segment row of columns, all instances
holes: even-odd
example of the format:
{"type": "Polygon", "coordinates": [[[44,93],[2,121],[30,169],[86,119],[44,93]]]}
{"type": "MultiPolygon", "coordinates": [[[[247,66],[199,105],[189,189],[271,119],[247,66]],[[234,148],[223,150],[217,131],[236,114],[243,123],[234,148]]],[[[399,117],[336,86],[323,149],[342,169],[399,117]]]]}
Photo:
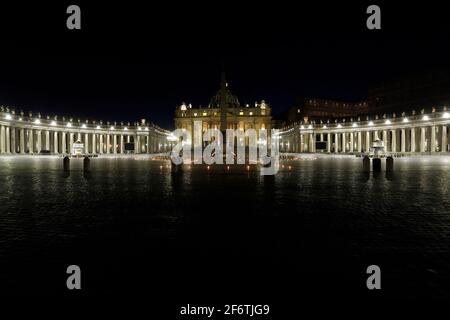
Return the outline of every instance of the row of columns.
{"type": "Polygon", "coordinates": [[[378,140],[383,141],[386,152],[450,152],[450,131],[447,125],[433,125],[431,126],[377,130],[342,132],[314,133],[293,133],[288,136],[282,137],[280,144],[280,151],[285,152],[315,152],[315,143],[319,141],[326,142],[326,152],[333,153],[342,153],[369,152],[372,147],[373,142],[378,140]]]}
{"type": "Polygon", "coordinates": [[[293,139],[281,139],[280,144],[280,151],[283,152],[316,152],[316,146],[315,144],[317,136],[315,133],[305,133],[298,135],[293,135],[293,139]]]}
{"type": "Polygon", "coordinates": [[[43,150],[56,154],[71,154],[73,151],[73,144],[79,142],[84,144],[84,153],[95,154],[121,154],[125,153],[125,143],[135,142],[135,153],[157,153],[171,151],[172,143],[166,141],[165,137],[159,137],[149,134],[145,135],[127,134],[109,134],[89,133],[62,131],[56,131],[26,128],[19,128],[2,125],[0,127],[0,154],[19,153],[39,154],[43,150]]]}

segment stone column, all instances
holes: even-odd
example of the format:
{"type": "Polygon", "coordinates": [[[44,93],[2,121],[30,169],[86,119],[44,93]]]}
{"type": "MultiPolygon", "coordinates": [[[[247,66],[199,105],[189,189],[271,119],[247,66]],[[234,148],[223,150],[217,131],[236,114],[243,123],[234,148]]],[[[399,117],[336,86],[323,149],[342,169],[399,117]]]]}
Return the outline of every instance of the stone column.
{"type": "Polygon", "coordinates": [[[426,143],[425,145],[426,139],[426,128],[422,127],[421,129],[420,127],[421,132],[420,139],[420,152],[425,152],[426,150],[426,143]]]}
{"type": "MultiPolygon", "coordinates": [[[[151,134],[149,134],[148,145],[149,153],[153,153],[153,142],[151,134]]],[[[301,148],[300,141],[299,143],[300,138],[300,134],[299,133],[297,138],[298,142],[298,149],[300,153],[301,148]]]]}
{"type": "Polygon", "coordinates": [[[11,127],[11,152],[15,154],[17,152],[16,139],[16,129],[15,127],[11,127]]]}
{"type": "Polygon", "coordinates": [[[122,135],[120,135],[120,153],[123,154],[124,154],[124,136],[122,135]]]}
{"type": "Polygon", "coordinates": [[[330,153],[331,153],[331,135],[329,132],[327,135],[327,152],[330,153]]]}
{"type": "Polygon", "coordinates": [[[300,134],[300,152],[304,152],[304,135],[302,134],[300,134]]]}
{"type": "Polygon", "coordinates": [[[396,140],[396,130],[392,130],[391,132],[392,132],[391,150],[392,152],[396,152],[397,151],[396,140]]]}
{"type": "Polygon", "coordinates": [[[312,133],[310,135],[310,149],[309,147],[310,151],[309,149],[310,152],[315,152],[315,135],[316,134],[312,133]]]}
{"type": "Polygon", "coordinates": [[[10,135],[10,127],[6,127],[6,136],[5,134],[6,140],[6,153],[10,153],[11,152],[10,135]]]}
{"type": "Polygon", "coordinates": [[[345,153],[346,153],[347,149],[346,142],[346,137],[347,133],[343,132],[345,133],[342,133],[342,152],[345,153]]]}
{"type": "Polygon", "coordinates": [[[354,151],[354,134],[352,131],[350,134],[350,152],[353,153],[354,151]]]}
{"type": "Polygon", "coordinates": [[[0,153],[5,153],[5,127],[2,125],[0,128],[0,153]]]}
{"type": "Polygon", "coordinates": [[[106,140],[107,148],[106,153],[109,154],[110,152],[110,147],[111,143],[110,138],[110,134],[107,134],[106,138],[107,142],[106,140]]]}
{"type": "Polygon", "coordinates": [[[383,130],[382,135],[382,139],[385,147],[385,151],[389,151],[388,145],[389,147],[388,140],[387,130],[383,130]]]}
{"type": "Polygon", "coordinates": [[[117,154],[117,136],[115,133],[113,136],[113,153],[116,154],[117,154]]]}
{"type": "Polygon", "coordinates": [[[29,154],[33,154],[34,152],[34,131],[33,129],[29,129],[28,132],[28,146],[29,154]]]}
{"type": "Polygon", "coordinates": [[[322,132],[320,135],[320,141],[323,142],[324,140],[324,135],[322,132]]]}
{"type": "Polygon", "coordinates": [[[67,153],[66,140],[66,134],[67,133],[63,132],[61,134],[61,153],[63,154],[67,153]]]}
{"type": "Polygon", "coordinates": [[[49,131],[45,131],[45,150],[50,150],[50,133],[49,131]]]}
{"type": "Polygon", "coordinates": [[[60,153],[59,152],[58,148],[59,146],[58,137],[58,133],[56,130],[53,134],[54,138],[53,139],[53,152],[56,154],[60,153]]]}
{"type": "Polygon", "coordinates": [[[74,133],[69,133],[69,148],[68,153],[71,154],[73,153],[74,136],[74,133]]]}
{"type": "Polygon", "coordinates": [[[96,136],[96,133],[93,133],[92,136],[92,153],[95,154],[97,153],[96,136]]]}
{"type": "Polygon", "coordinates": [[[104,150],[103,145],[103,136],[101,133],[99,136],[99,150],[100,154],[103,154],[104,150]]]}
{"type": "Polygon", "coordinates": [[[401,129],[401,152],[404,153],[406,152],[406,131],[405,129],[401,129]]]}
{"type": "Polygon", "coordinates": [[[140,140],[140,136],[138,134],[136,137],[136,143],[137,149],[136,147],[137,153],[139,153],[141,152],[140,140]]]}
{"type": "Polygon", "coordinates": [[[365,151],[366,153],[370,152],[370,131],[366,131],[366,137],[365,146],[366,150],[365,151]]]}
{"type": "Polygon", "coordinates": [[[84,146],[85,153],[89,154],[90,153],[89,150],[89,134],[87,133],[85,133],[84,146]]]}
{"type": "Polygon", "coordinates": [[[441,152],[447,152],[447,147],[448,143],[447,136],[447,126],[443,125],[442,127],[441,140],[441,152]]]}
{"type": "Polygon", "coordinates": [[[339,152],[339,134],[337,133],[335,133],[335,148],[334,152],[337,153],[339,152]]]}
{"type": "MultiPolygon", "coordinates": [[[[147,135],[146,138],[147,143],[146,144],[146,151],[148,155],[150,152],[150,135],[147,135]]],[[[298,153],[298,150],[297,151],[298,153]]]]}
{"type": "Polygon", "coordinates": [[[430,149],[431,152],[436,152],[436,128],[435,126],[431,126],[430,128],[431,132],[431,136],[430,149]]]}
{"type": "Polygon", "coordinates": [[[25,153],[25,131],[22,127],[20,130],[20,153],[23,154],[25,153]]]}
{"type": "Polygon", "coordinates": [[[411,130],[411,139],[410,137],[411,143],[411,147],[410,151],[412,152],[416,152],[416,134],[415,136],[416,131],[414,127],[412,127],[411,130]]]}
{"type": "Polygon", "coordinates": [[[37,153],[39,154],[41,152],[42,148],[42,135],[41,130],[37,130],[36,133],[37,137],[36,144],[37,142],[36,148],[37,146],[37,153]]]}
{"type": "Polygon", "coordinates": [[[362,151],[362,134],[359,130],[357,133],[357,152],[361,153],[362,151]]]}

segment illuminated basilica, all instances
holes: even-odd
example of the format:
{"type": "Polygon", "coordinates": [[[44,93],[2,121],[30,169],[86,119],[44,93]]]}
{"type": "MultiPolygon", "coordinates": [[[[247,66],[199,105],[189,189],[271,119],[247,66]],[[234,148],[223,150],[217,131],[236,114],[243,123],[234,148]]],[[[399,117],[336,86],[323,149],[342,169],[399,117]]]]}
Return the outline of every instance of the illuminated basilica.
{"type": "Polygon", "coordinates": [[[217,94],[212,97],[207,108],[196,108],[189,104],[183,103],[178,107],[175,113],[175,128],[189,131],[194,137],[194,121],[202,121],[202,131],[204,132],[209,129],[219,129],[222,133],[227,129],[239,129],[241,130],[254,129],[259,137],[260,130],[266,130],[269,139],[272,126],[271,108],[264,100],[251,106],[247,104],[246,106],[241,105],[238,99],[230,90],[224,74],[222,74],[221,86],[217,94]]]}

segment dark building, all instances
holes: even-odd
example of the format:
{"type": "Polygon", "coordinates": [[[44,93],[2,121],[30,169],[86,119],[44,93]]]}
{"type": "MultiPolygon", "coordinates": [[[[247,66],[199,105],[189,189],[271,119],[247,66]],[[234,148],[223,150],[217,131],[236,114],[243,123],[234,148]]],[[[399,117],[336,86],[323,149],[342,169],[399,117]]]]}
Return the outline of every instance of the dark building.
{"type": "Polygon", "coordinates": [[[367,100],[354,102],[322,99],[318,98],[303,98],[299,99],[295,106],[288,110],[283,116],[284,124],[290,124],[298,122],[316,122],[321,120],[325,121],[329,119],[356,117],[366,115],[392,115],[393,113],[400,114],[403,112],[410,113],[413,109],[417,112],[424,110],[424,112],[430,112],[434,109],[439,111],[445,106],[450,106],[450,70],[438,70],[414,75],[410,75],[372,85],[368,90],[368,96],[367,100]]]}
{"type": "Polygon", "coordinates": [[[380,83],[370,88],[368,98],[370,114],[384,114],[408,112],[414,110],[419,111],[423,109],[430,112],[432,108],[440,109],[445,105],[450,105],[450,72],[443,70],[435,72],[430,72],[420,75],[416,75],[400,78],[396,80],[380,83]]]}
{"type": "Polygon", "coordinates": [[[285,117],[288,123],[303,122],[305,123],[315,121],[325,120],[333,118],[358,116],[359,115],[368,114],[368,101],[361,101],[355,102],[331,100],[315,98],[302,98],[296,106],[289,109],[285,117]]]}

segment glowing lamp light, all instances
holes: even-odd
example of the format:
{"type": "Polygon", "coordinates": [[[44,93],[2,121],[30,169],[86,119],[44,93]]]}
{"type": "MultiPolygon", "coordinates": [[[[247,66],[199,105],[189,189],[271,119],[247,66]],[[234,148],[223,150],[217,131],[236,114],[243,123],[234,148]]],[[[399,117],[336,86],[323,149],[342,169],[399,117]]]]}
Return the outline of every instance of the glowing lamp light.
{"type": "Polygon", "coordinates": [[[100,129],[100,126],[97,126],[96,129],[100,129]]]}
{"type": "Polygon", "coordinates": [[[309,124],[308,129],[312,129],[312,125],[310,125],[309,124]]]}
{"type": "Polygon", "coordinates": [[[370,126],[373,126],[374,125],[373,121],[371,121],[367,124],[370,126]]]}
{"type": "Polygon", "coordinates": [[[424,117],[423,115],[423,120],[428,121],[429,119],[429,118],[426,114],[424,117]]]}
{"type": "Polygon", "coordinates": [[[126,127],[123,129],[126,131],[129,129],[126,127]]]}
{"type": "Polygon", "coordinates": [[[52,126],[56,126],[56,121],[52,121],[51,124],[52,126]]]}
{"type": "Polygon", "coordinates": [[[300,128],[300,129],[304,129],[304,128],[303,124],[300,128]]]}
{"type": "Polygon", "coordinates": [[[326,129],[327,128],[325,124],[323,127],[323,129],[326,129]]]}
{"type": "Polygon", "coordinates": [[[83,123],[82,128],[86,128],[86,124],[84,124],[83,123]]]}
{"type": "Polygon", "coordinates": [[[341,128],[343,126],[340,124],[338,124],[337,128],[341,128]]]}
{"type": "Polygon", "coordinates": [[[391,121],[389,119],[385,121],[385,124],[390,125],[391,123],[391,121]]]}
{"type": "Polygon", "coordinates": [[[8,113],[5,117],[6,120],[11,120],[12,118],[13,117],[9,114],[8,113]]]}
{"type": "Polygon", "coordinates": [[[403,121],[404,123],[408,123],[409,122],[408,118],[404,118],[403,121]]]}
{"type": "Polygon", "coordinates": [[[37,119],[33,122],[36,124],[40,124],[41,123],[39,119],[37,119]]]}
{"type": "Polygon", "coordinates": [[[114,130],[114,127],[112,126],[111,125],[110,130],[114,130]]]}
{"type": "Polygon", "coordinates": [[[72,127],[72,125],[69,121],[69,123],[67,123],[67,127],[72,127]]]}
{"type": "Polygon", "coordinates": [[[355,123],[354,122],[352,126],[355,127],[359,126],[355,123]]]}
{"type": "Polygon", "coordinates": [[[446,119],[450,118],[450,114],[447,112],[446,111],[443,115],[443,118],[446,119]]]}
{"type": "Polygon", "coordinates": [[[145,131],[149,131],[149,128],[147,127],[146,126],[145,131]]]}

